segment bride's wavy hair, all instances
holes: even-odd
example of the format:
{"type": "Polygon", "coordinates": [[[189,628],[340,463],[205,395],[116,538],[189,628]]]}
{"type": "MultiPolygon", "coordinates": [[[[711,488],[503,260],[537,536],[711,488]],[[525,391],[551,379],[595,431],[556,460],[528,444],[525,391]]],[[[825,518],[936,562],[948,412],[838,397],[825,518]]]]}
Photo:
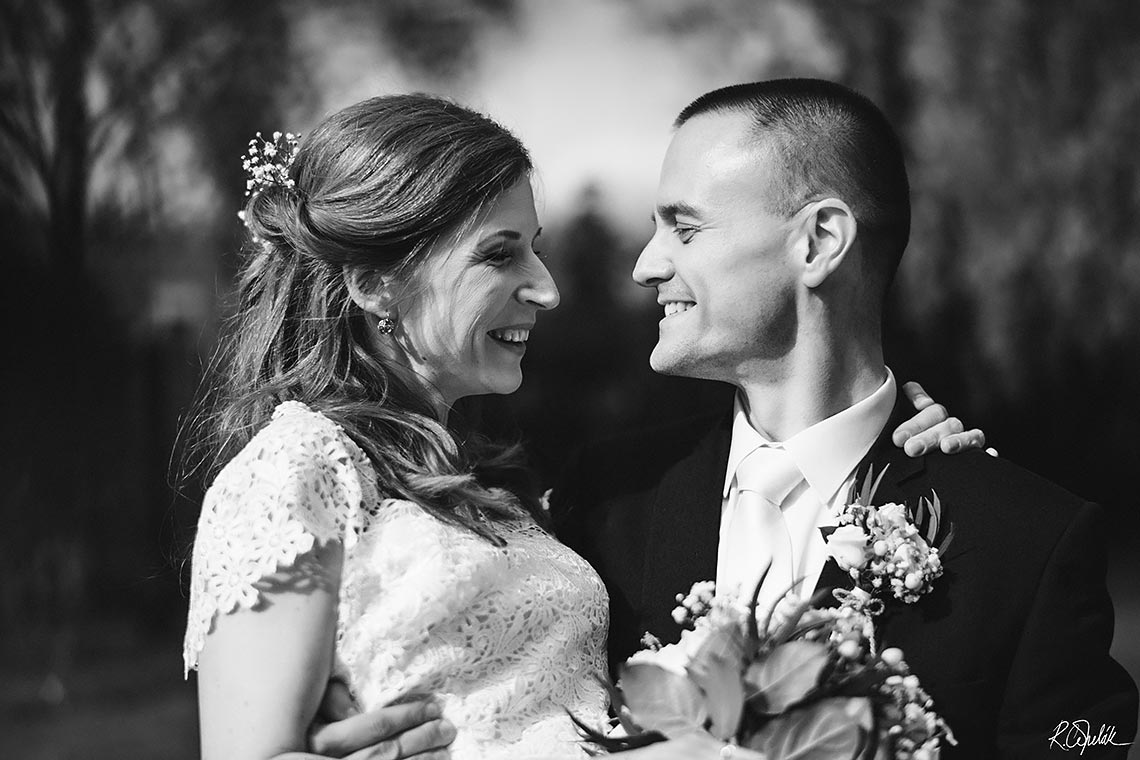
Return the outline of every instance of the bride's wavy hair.
{"type": "Polygon", "coordinates": [[[237,303],[208,374],[206,399],[194,439],[209,478],[267,423],[278,403],[296,399],[334,420],[366,453],[375,469],[381,496],[411,500],[438,518],[462,526],[501,546],[493,524],[519,503],[536,517],[541,516],[536,484],[524,462],[520,446],[501,446],[474,435],[462,441],[437,418],[429,388],[369,348],[369,332],[377,328],[349,296],[343,271],[347,266],[412,282],[435,244],[463,229],[515,184],[530,178],[533,164],[524,146],[513,134],[486,116],[432,95],[409,94],[371,98],[333,114],[302,140],[288,172],[293,184],[273,183],[253,191],[243,214],[249,232],[237,285],[237,303]]]}

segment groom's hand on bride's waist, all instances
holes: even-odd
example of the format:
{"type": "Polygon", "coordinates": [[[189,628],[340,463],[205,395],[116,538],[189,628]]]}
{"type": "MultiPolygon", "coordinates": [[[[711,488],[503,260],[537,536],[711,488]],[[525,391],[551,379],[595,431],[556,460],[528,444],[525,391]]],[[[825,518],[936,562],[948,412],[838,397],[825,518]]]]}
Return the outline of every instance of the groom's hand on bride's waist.
{"type": "Polygon", "coordinates": [[[344,683],[330,681],[309,735],[309,751],[325,757],[353,760],[390,760],[409,758],[420,760],[442,760],[450,757],[446,748],[455,738],[456,728],[441,715],[439,703],[430,699],[401,703],[361,713],[344,683]]]}

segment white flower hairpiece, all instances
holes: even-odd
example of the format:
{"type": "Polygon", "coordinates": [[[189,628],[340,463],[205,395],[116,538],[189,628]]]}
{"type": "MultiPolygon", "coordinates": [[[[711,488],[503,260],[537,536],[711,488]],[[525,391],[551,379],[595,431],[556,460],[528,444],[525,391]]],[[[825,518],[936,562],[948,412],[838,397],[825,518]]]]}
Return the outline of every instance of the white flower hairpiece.
{"type": "Polygon", "coordinates": [[[255,138],[250,140],[246,155],[242,155],[242,165],[248,175],[245,195],[249,196],[255,189],[259,190],[276,185],[293,188],[295,183],[289,176],[289,170],[297,152],[300,135],[275,131],[272,135],[272,140],[263,139],[261,132],[257,132],[255,138]]]}
{"type": "MultiPolygon", "coordinates": [[[[294,181],[288,174],[297,153],[300,135],[289,132],[274,131],[271,140],[264,139],[261,132],[257,132],[254,138],[249,141],[247,152],[242,157],[242,166],[247,175],[245,196],[250,196],[255,190],[259,191],[274,186],[280,186],[291,189],[295,187],[294,181]]],[[[249,227],[244,209],[236,214],[245,226],[249,227]]],[[[255,234],[254,242],[259,240],[255,234]]]]}

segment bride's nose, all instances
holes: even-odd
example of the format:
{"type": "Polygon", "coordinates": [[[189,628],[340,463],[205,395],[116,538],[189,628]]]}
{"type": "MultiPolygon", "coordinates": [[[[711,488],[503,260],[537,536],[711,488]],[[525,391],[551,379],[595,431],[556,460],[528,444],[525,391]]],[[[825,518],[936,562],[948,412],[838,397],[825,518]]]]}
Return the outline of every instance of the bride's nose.
{"type": "Polygon", "coordinates": [[[536,260],[535,264],[528,279],[519,289],[517,295],[518,299],[524,303],[531,304],[542,310],[548,310],[557,307],[560,301],[560,294],[552,276],[547,268],[540,260],[536,260]]]}

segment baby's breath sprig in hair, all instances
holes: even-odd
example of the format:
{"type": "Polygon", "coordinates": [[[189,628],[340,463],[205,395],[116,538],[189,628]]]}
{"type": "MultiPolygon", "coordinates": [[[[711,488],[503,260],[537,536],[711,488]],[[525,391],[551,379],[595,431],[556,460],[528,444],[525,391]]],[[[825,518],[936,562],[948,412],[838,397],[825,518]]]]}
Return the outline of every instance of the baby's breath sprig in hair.
{"type": "MultiPolygon", "coordinates": [[[[298,150],[300,135],[289,132],[274,131],[271,140],[264,139],[261,132],[257,132],[254,138],[249,141],[247,152],[242,158],[242,165],[247,174],[246,189],[245,196],[250,196],[253,192],[276,186],[293,189],[295,183],[289,175],[289,171],[298,150]]],[[[244,211],[238,211],[238,216],[248,228],[244,211]]]]}

